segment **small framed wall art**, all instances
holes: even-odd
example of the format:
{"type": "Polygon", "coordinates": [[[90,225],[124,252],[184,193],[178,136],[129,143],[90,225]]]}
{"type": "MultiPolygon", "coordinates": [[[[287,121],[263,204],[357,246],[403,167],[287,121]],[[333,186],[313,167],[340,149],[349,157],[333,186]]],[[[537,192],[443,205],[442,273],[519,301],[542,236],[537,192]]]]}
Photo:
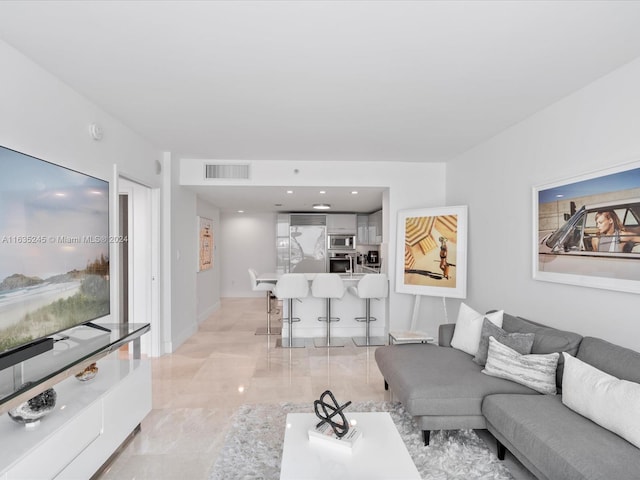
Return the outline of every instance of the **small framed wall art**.
{"type": "Polygon", "coordinates": [[[213,253],[214,247],[213,224],[212,220],[204,217],[199,216],[197,217],[198,231],[198,266],[197,270],[198,272],[210,269],[213,267],[213,253]]]}

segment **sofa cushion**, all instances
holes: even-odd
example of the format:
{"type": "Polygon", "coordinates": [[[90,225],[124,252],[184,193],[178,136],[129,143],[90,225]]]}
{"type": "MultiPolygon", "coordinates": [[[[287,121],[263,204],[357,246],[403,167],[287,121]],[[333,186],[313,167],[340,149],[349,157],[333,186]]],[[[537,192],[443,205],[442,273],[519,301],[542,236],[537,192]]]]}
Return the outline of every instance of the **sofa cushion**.
{"type": "Polygon", "coordinates": [[[475,355],[478,349],[483,321],[487,319],[499,327],[502,327],[503,310],[486,314],[478,313],[464,303],[461,303],[451,344],[452,347],[467,353],[471,355],[475,355]]]}
{"type": "Polygon", "coordinates": [[[560,396],[532,395],[499,395],[487,395],[482,406],[482,411],[487,420],[489,430],[502,439],[516,457],[522,455],[548,479],[579,480],[626,480],[637,479],[640,468],[640,455],[638,449],[617,435],[603,428],[566,407],[562,402],[560,396]]]}
{"type": "MultiPolygon", "coordinates": [[[[546,354],[556,352],[567,352],[575,357],[583,337],[576,333],[560,330],[533,322],[520,317],[515,317],[505,313],[503,316],[503,323],[502,328],[507,332],[513,332],[534,333],[535,337],[531,353],[534,354],[546,354]]],[[[556,375],[556,385],[560,391],[562,384],[562,376],[564,365],[564,361],[562,357],[559,360],[556,375]]]]}
{"type": "Polygon", "coordinates": [[[482,366],[486,364],[489,346],[489,338],[492,337],[501,343],[521,354],[530,354],[532,348],[535,334],[531,333],[508,333],[501,329],[485,318],[483,322],[478,350],[473,361],[482,366]]]}
{"type": "Polygon", "coordinates": [[[438,330],[438,345],[447,347],[451,347],[451,342],[455,329],[455,324],[443,324],[439,325],[438,330]]]}
{"type": "Polygon", "coordinates": [[[512,393],[537,394],[533,390],[508,380],[481,374],[482,367],[473,362],[470,355],[456,349],[430,344],[396,344],[377,348],[375,352],[376,361],[383,376],[389,384],[393,392],[413,416],[432,415],[436,416],[481,415],[481,401],[488,393],[512,393]]]}
{"type": "Polygon", "coordinates": [[[577,354],[580,343],[583,337],[577,333],[560,330],[555,328],[542,325],[519,317],[515,317],[508,314],[504,314],[502,328],[508,332],[512,332],[535,333],[535,338],[531,353],[536,354],[544,354],[556,352],[566,352],[574,356],[577,354]]]}
{"type": "Polygon", "coordinates": [[[603,427],[616,433],[640,449],[640,384],[617,378],[563,352],[565,359],[565,368],[563,380],[563,403],[571,409],[595,422],[603,427]]]}
{"type": "Polygon", "coordinates": [[[494,337],[489,337],[489,348],[486,366],[482,373],[511,380],[544,394],[556,394],[555,377],[559,353],[523,355],[497,341],[494,337]]]}
{"type": "Polygon", "coordinates": [[[590,337],[585,337],[581,343],[576,357],[600,370],[605,372],[618,378],[638,383],[640,383],[640,353],[608,342],[601,339],[590,337]]]}

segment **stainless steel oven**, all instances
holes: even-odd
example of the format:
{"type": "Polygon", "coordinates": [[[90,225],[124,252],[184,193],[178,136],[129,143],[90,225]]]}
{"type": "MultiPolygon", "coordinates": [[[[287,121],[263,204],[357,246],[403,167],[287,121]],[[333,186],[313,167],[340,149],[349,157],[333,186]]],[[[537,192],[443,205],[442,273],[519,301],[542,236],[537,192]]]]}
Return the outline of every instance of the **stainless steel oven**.
{"type": "Polygon", "coordinates": [[[330,252],[329,259],[329,273],[347,273],[352,272],[355,267],[356,263],[355,253],[349,252],[330,252]]]}
{"type": "Polygon", "coordinates": [[[328,250],[355,250],[356,246],[356,236],[353,234],[331,234],[331,232],[328,236],[328,250]]]}

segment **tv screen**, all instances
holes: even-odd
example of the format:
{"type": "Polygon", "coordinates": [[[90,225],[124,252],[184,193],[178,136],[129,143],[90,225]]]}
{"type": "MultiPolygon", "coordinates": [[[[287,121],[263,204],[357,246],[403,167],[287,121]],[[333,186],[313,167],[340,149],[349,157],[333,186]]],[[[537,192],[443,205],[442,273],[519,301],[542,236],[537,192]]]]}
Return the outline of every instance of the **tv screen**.
{"type": "Polygon", "coordinates": [[[0,355],[7,355],[25,345],[69,328],[110,314],[109,262],[109,185],[106,181],[0,146],[0,267],[0,355]]]}

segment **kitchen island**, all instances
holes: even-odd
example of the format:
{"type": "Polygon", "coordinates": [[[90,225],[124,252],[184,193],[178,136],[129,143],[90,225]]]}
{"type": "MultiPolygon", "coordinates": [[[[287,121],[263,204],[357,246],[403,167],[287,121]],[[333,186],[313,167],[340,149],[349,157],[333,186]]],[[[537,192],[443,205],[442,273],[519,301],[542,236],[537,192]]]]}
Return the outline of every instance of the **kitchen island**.
{"type": "MultiPolygon", "coordinates": [[[[365,300],[351,294],[348,290],[350,286],[357,286],[359,280],[363,277],[364,273],[340,274],[345,285],[345,293],[342,298],[332,300],[331,309],[331,317],[340,317],[340,321],[331,323],[331,338],[339,338],[360,337],[364,336],[366,327],[365,322],[356,321],[354,317],[365,317],[365,300]]],[[[294,301],[294,316],[301,319],[293,325],[293,338],[320,338],[326,336],[326,322],[316,319],[326,315],[326,299],[312,297],[310,288],[309,295],[300,302],[294,301]]],[[[387,307],[387,298],[371,300],[371,316],[377,319],[370,324],[370,337],[384,337],[387,323],[386,313],[387,307]]],[[[280,274],[263,274],[258,277],[259,282],[263,281],[273,283],[279,278],[280,274]]],[[[288,302],[284,301],[282,305],[282,318],[286,319],[288,315],[288,302]]],[[[288,338],[288,330],[283,321],[282,338],[288,338]]],[[[315,273],[307,273],[307,277],[311,286],[315,273]]]]}

